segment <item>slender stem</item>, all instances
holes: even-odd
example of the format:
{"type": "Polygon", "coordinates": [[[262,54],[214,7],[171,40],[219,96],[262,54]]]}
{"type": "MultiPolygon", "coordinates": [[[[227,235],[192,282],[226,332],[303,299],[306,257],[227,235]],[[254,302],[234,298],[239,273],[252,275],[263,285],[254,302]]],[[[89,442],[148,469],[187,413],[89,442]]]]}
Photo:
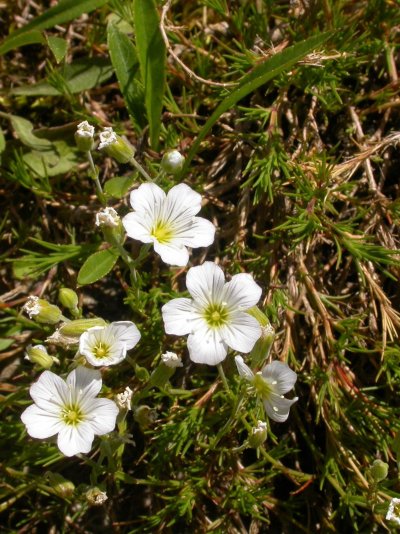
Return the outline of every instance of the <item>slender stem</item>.
{"type": "Polygon", "coordinates": [[[98,198],[104,207],[106,204],[106,200],[101,184],[100,184],[98,171],[94,164],[94,162],[90,151],[87,151],[87,156],[92,173],[92,178],[94,181],[96,186],[98,198]]]}
{"type": "Polygon", "coordinates": [[[148,181],[151,182],[153,182],[153,180],[150,176],[136,160],[132,157],[132,158],[130,161],[130,162],[134,168],[135,167],[138,172],[148,181]]]}
{"type": "Polygon", "coordinates": [[[225,389],[229,395],[230,396],[232,396],[232,393],[227,380],[221,363],[220,362],[217,366],[220,377],[225,389]]]}

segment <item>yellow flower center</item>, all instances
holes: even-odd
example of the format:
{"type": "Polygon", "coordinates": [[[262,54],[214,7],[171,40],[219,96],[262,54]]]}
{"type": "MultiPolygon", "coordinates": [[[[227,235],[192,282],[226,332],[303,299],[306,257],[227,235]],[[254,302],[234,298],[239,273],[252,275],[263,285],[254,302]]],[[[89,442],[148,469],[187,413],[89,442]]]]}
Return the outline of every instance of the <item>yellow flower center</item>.
{"type": "Polygon", "coordinates": [[[268,383],[263,377],[261,373],[256,373],[253,380],[253,385],[255,388],[258,394],[263,398],[267,398],[271,395],[272,390],[271,386],[268,383]]]}
{"type": "Polygon", "coordinates": [[[63,410],[62,411],[62,418],[64,422],[68,425],[75,426],[79,424],[79,423],[83,421],[83,414],[79,406],[73,405],[69,405],[71,406],[65,406],[63,410]]]}
{"type": "Polygon", "coordinates": [[[150,234],[158,243],[162,244],[166,244],[170,242],[173,236],[173,232],[170,226],[166,223],[161,221],[157,221],[152,229],[150,234]]]}
{"type": "Polygon", "coordinates": [[[217,328],[222,326],[228,322],[229,314],[226,308],[223,304],[212,304],[204,311],[204,317],[208,325],[213,328],[217,328]]]}
{"type": "Polygon", "coordinates": [[[101,342],[99,342],[99,344],[93,348],[93,354],[94,354],[96,358],[101,359],[107,357],[109,352],[109,347],[103,343],[101,342]]]}

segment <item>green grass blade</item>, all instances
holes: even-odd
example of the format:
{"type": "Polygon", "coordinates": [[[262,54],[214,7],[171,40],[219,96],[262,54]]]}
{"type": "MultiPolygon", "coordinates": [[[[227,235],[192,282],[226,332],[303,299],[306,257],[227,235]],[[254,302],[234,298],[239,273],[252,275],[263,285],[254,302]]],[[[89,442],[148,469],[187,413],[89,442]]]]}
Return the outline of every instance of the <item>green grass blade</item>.
{"type": "Polygon", "coordinates": [[[146,126],[144,92],[143,86],[138,77],[140,67],[139,62],[135,48],[129,37],[118,29],[114,24],[109,24],[108,29],[108,44],[110,57],[118,79],[121,91],[124,97],[127,108],[135,124],[141,129],[146,126]]]}
{"type": "MultiPolygon", "coordinates": [[[[61,0],[57,5],[51,8],[21,28],[12,33],[5,39],[0,47],[0,54],[3,54],[15,48],[25,44],[29,44],[26,40],[26,35],[29,31],[35,38],[39,38],[36,31],[47,29],[59,24],[62,24],[78,17],[84,13],[87,13],[107,3],[109,0],[61,0]]],[[[33,42],[39,42],[37,40],[33,42]]]]}
{"type": "Polygon", "coordinates": [[[159,17],[155,2],[154,0],[133,0],[134,12],[134,19],[136,40],[136,44],[140,65],[143,83],[145,90],[145,103],[149,124],[151,145],[154,149],[158,148],[159,140],[158,140],[161,124],[161,115],[163,103],[163,97],[165,89],[165,57],[166,59],[165,47],[159,27],[159,17]]]}
{"type": "Polygon", "coordinates": [[[190,150],[186,159],[182,174],[186,173],[190,163],[199,148],[202,141],[213,126],[217,122],[221,115],[231,108],[243,98],[257,89],[261,86],[292,66],[311,52],[316,49],[329,39],[333,34],[333,32],[326,32],[310,38],[294,45],[273,56],[257,67],[247,75],[243,77],[238,86],[226,97],[214,111],[201,130],[190,150]]]}

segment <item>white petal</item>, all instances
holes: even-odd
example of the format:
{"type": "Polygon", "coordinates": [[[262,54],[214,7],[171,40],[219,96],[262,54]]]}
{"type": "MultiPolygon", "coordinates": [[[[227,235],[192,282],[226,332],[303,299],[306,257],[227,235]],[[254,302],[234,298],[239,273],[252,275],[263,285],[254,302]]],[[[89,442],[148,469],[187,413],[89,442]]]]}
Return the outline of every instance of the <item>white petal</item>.
{"type": "Polygon", "coordinates": [[[177,216],[186,218],[187,217],[193,218],[201,209],[201,195],[193,190],[188,185],[181,183],[171,188],[167,195],[164,214],[167,216],[168,220],[174,220],[177,216]]]}
{"type": "Polygon", "coordinates": [[[166,334],[183,335],[189,334],[192,330],[193,326],[193,322],[197,317],[193,310],[193,304],[191,299],[185,298],[176,298],[162,306],[162,312],[166,334]]]}
{"type": "Polygon", "coordinates": [[[203,328],[188,336],[188,347],[190,358],[194,363],[204,363],[210,365],[216,365],[225,359],[227,352],[227,346],[220,336],[218,330],[214,329],[209,329],[203,328]]]}
{"type": "Polygon", "coordinates": [[[190,230],[183,233],[179,233],[179,239],[182,239],[185,245],[194,248],[202,247],[206,247],[210,245],[214,242],[215,233],[216,229],[214,225],[209,220],[199,217],[195,217],[190,224],[190,230]]]}
{"type": "Polygon", "coordinates": [[[93,399],[91,402],[84,406],[85,411],[87,410],[90,412],[87,417],[87,420],[90,424],[95,435],[102,435],[114,430],[117,416],[119,412],[119,410],[115,402],[109,399],[100,398],[102,399],[93,399]]]}
{"type": "Polygon", "coordinates": [[[131,349],[137,344],[140,339],[141,335],[138,329],[134,323],[130,321],[117,321],[110,324],[109,327],[116,340],[125,344],[127,351],[131,349]]]}
{"type": "Polygon", "coordinates": [[[90,422],[83,422],[75,426],[73,425],[63,425],[58,435],[57,443],[60,450],[64,455],[69,457],[79,453],[88,453],[91,449],[94,437],[94,433],[90,422]]]}
{"type": "Polygon", "coordinates": [[[170,265],[179,266],[184,266],[188,264],[189,258],[189,254],[187,249],[184,245],[180,244],[178,240],[173,239],[167,244],[160,244],[158,241],[154,240],[154,248],[155,252],[159,254],[163,262],[170,265]]]}
{"type": "Polygon", "coordinates": [[[225,279],[222,269],[213,262],[206,261],[200,266],[193,267],[187,272],[186,282],[187,288],[194,300],[199,302],[204,307],[211,303],[221,303],[225,279]]]}
{"type": "Polygon", "coordinates": [[[263,399],[264,406],[267,414],[271,419],[277,422],[283,422],[287,420],[289,413],[290,408],[298,399],[297,397],[293,399],[287,399],[281,396],[271,392],[268,399],[263,399]]]}
{"type": "Polygon", "coordinates": [[[261,335],[261,329],[260,325],[256,319],[245,312],[238,311],[230,314],[227,324],[221,327],[220,331],[222,337],[228,346],[237,351],[245,353],[250,352],[261,335]]]}
{"type": "Polygon", "coordinates": [[[140,212],[131,212],[122,218],[122,223],[128,236],[132,238],[140,241],[144,243],[150,243],[154,241],[154,239],[151,235],[151,231],[154,221],[150,217],[145,215],[140,212]]]}
{"type": "Polygon", "coordinates": [[[228,306],[234,309],[240,308],[238,309],[246,310],[257,304],[261,296],[262,291],[261,287],[256,284],[251,275],[245,273],[241,273],[233,276],[231,281],[226,284],[224,288],[224,301],[226,301],[228,306]]]}
{"type": "Polygon", "coordinates": [[[64,380],[50,371],[44,371],[40,376],[37,382],[32,385],[30,389],[30,394],[35,403],[44,408],[49,409],[49,405],[52,404],[56,410],[58,405],[59,406],[63,405],[69,398],[69,390],[64,380]]]}
{"type": "Polygon", "coordinates": [[[99,371],[90,369],[82,366],[79,366],[71,372],[68,376],[66,380],[67,384],[73,389],[80,393],[81,398],[91,397],[95,397],[99,393],[101,389],[102,383],[101,375],[99,371]]]}
{"type": "Polygon", "coordinates": [[[235,361],[238,371],[239,375],[249,381],[252,381],[254,378],[254,374],[252,370],[245,363],[242,357],[241,356],[237,356],[235,357],[235,361]]]}
{"type": "Polygon", "coordinates": [[[289,368],[289,367],[286,363],[278,361],[273,361],[273,362],[265,366],[262,371],[262,374],[266,381],[273,386],[274,390],[277,394],[281,395],[286,393],[292,389],[297,379],[297,374],[289,368]]]}
{"type": "Polygon", "coordinates": [[[26,409],[21,415],[21,419],[26,426],[28,434],[32,437],[42,439],[53,436],[59,432],[63,425],[63,424],[60,418],[60,408],[57,414],[52,414],[47,411],[42,409],[34,404],[26,409]]]}
{"type": "Polygon", "coordinates": [[[139,188],[131,192],[130,199],[132,208],[137,212],[150,215],[152,218],[159,213],[160,208],[163,204],[166,198],[164,191],[160,187],[153,183],[146,183],[139,186],[139,188]]]}

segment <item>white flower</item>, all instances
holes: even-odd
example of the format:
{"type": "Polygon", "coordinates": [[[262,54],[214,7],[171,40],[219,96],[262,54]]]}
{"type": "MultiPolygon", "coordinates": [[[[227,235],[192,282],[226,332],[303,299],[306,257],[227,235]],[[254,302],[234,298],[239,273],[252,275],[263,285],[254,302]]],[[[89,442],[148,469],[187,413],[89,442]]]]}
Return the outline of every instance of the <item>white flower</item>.
{"type": "Polygon", "coordinates": [[[188,348],[191,360],[195,362],[216,365],[226,358],[228,347],[244,353],[250,352],[261,334],[261,328],[257,320],[245,312],[249,308],[254,307],[260,298],[262,290],[254,281],[250,275],[242,273],[233,276],[231,281],[226,284],[222,269],[212,262],[205,262],[203,265],[191,268],[187,273],[186,286],[193,299],[183,298],[173,299],[162,307],[162,311],[166,334],[184,335],[189,334],[188,341],[188,348]]]}
{"type": "Polygon", "coordinates": [[[390,502],[386,517],[387,520],[391,520],[395,522],[400,525],[400,499],[398,498],[392,498],[390,502]]]}
{"type": "Polygon", "coordinates": [[[100,150],[104,149],[117,142],[117,136],[112,127],[105,127],[101,133],[99,134],[100,142],[98,149],[100,150]]]}
{"type": "Polygon", "coordinates": [[[84,355],[89,363],[94,366],[103,366],[114,365],[120,362],[126,357],[127,351],[133,348],[138,342],[141,336],[139,331],[134,323],[129,321],[117,321],[105,326],[95,326],[89,329],[80,336],[79,343],[79,350],[80,354],[84,355]]]}
{"type": "Polygon", "coordinates": [[[65,456],[72,456],[79,453],[88,453],[91,449],[93,440],[95,435],[103,435],[114,430],[118,409],[112,400],[96,397],[100,391],[102,384],[100,371],[79,367],[69,374],[66,381],[50,371],[44,371],[36,382],[30,387],[30,394],[35,404],[31,405],[22,413],[21,418],[27,429],[28,434],[32,437],[42,439],[51,437],[58,434],[57,443],[60,450],[65,456]]]}
{"type": "Polygon", "coordinates": [[[171,188],[167,195],[161,188],[152,183],[145,183],[135,190],[131,192],[130,201],[134,211],[125,216],[122,221],[128,236],[143,242],[154,244],[154,249],[165,263],[172,265],[185,266],[190,258],[186,247],[207,247],[214,241],[215,227],[211,222],[203,218],[195,216],[201,208],[201,195],[192,190],[189,186],[182,183],[171,188]]]}
{"type": "Polygon", "coordinates": [[[298,396],[292,399],[286,399],[283,395],[292,389],[297,379],[297,374],[289,368],[287,364],[279,361],[274,361],[264,367],[262,371],[255,374],[245,363],[241,356],[236,356],[235,360],[239,374],[244,378],[251,383],[261,397],[267,414],[271,419],[277,422],[283,422],[288,419],[290,407],[298,400],[298,396]]]}
{"type": "Polygon", "coordinates": [[[114,208],[110,207],[107,207],[97,213],[96,212],[96,217],[95,222],[96,226],[104,226],[112,228],[118,227],[120,220],[118,214],[114,208]]]}
{"type": "Polygon", "coordinates": [[[76,134],[77,136],[85,138],[89,138],[93,139],[95,130],[94,126],[90,125],[88,121],[84,121],[79,124],[78,123],[76,134]]]}
{"type": "Polygon", "coordinates": [[[123,392],[116,395],[116,402],[119,408],[127,411],[131,410],[131,401],[133,393],[133,391],[127,386],[123,392]]]}
{"type": "Polygon", "coordinates": [[[161,355],[161,359],[164,365],[171,368],[183,367],[183,364],[181,359],[177,354],[173,352],[167,351],[167,352],[161,355]]]}

